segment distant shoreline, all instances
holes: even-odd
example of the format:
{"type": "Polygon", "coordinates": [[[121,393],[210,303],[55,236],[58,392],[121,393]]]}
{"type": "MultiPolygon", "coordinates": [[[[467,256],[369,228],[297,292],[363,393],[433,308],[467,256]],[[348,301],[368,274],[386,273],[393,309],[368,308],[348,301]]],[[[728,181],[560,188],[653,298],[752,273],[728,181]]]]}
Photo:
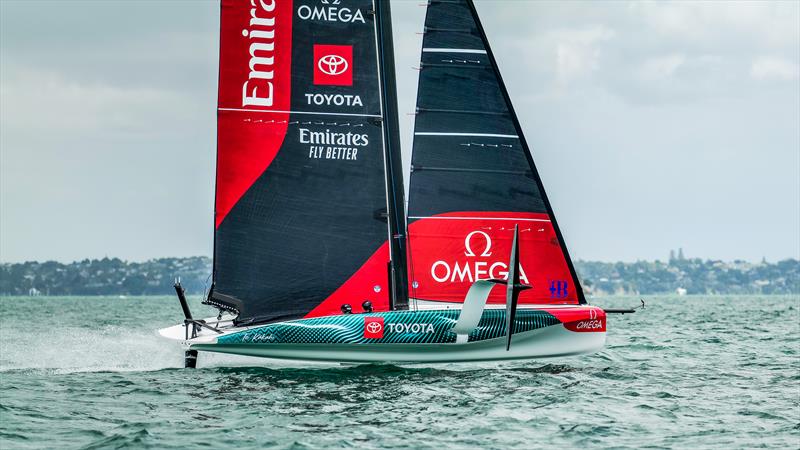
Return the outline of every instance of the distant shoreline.
{"type": "MultiPolygon", "coordinates": [[[[586,295],[597,297],[635,295],[800,295],[800,260],[789,259],[773,263],[753,263],[742,261],[725,262],[712,260],[687,259],[680,257],[666,261],[610,262],[574,261],[586,295]]],[[[90,259],[69,263],[49,262],[0,263],[0,296],[34,297],[39,296],[137,296],[174,295],[172,284],[178,276],[189,295],[202,295],[210,285],[211,259],[207,257],[188,257],[184,258],[163,258],[142,262],[128,262],[116,258],[90,259]]]]}

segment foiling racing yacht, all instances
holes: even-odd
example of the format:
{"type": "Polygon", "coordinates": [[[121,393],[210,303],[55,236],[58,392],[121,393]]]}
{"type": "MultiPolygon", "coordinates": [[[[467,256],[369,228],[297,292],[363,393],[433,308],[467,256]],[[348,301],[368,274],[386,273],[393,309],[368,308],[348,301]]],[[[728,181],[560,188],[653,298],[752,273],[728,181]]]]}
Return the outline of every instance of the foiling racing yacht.
{"type": "Polygon", "coordinates": [[[421,56],[408,205],[404,194],[389,0],[222,0],[221,10],[213,283],[204,303],[219,309],[219,316],[199,321],[192,316],[179,282],[175,285],[186,319],[159,332],[186,345],[186,365],[194,368],[198,350],[285,359],[350,362],[444,362],[501,360],[563,356],[597,351],[606,343],[606,310],[588,305],[472,0],[428,0],[421,56]]]}

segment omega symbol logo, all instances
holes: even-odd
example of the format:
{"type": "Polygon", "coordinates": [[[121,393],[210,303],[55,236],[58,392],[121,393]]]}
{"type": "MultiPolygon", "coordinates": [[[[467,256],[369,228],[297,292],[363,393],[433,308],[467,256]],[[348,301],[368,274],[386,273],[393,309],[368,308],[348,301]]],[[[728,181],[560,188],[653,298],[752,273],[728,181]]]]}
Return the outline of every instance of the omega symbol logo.
{"type": "Polygon", "coordinates": [[[593,309],[590,309],[589,312],[589,319],[592,320],[596,320],[597,318],[597,311],[593,309]]]}
{"type": "Polygon", "coordinates": [[[479,255],[482,257],[486,257],[491,256],[491,252],[492,242],[490,236],[486,233],[482,231],[473,231],[466,236],[464,244],[465,246],[465,255],[472,257],[476,256],[471,246],[472,239],[474,235],[478,235],[483,236],[485,242],[485,246],[482,253],[479,255]]]}
{"type": "Polygon", "coordinates": [[[368,332],[372,334],[377,334],[381,332],[382,326],[379,322],[371,322],[366,325],[367,329],[368,332]]]}
{"type": "Polygon", "coordinates": [[[321,57],[318,62],[318,69],[327,75],[334,76],[339,75],[347,71],[349,67],[347,60],[341,56],[332,54],[321,57]]]}

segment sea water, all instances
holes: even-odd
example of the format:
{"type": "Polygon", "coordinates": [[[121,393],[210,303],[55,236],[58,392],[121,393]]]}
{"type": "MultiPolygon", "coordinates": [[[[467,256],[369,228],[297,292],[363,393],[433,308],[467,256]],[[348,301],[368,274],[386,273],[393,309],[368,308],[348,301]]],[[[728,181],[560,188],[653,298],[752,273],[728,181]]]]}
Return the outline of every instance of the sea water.
{"type": "MultiPolygon", "coordinates": [[[[627,448],[799,448],[800,439],[800,297],[687,297],[647,297],[647,307],[634,314],[608,318],[608,347],[593,355],[525,362],[433,365],[366,365],[302,364],[200,353],[198,370],[183,369],[182,349],[156,336],[156,329],[176,323],[182,316],[175,297],[0,298],[0,445],[1,449],[53,448],[467,448],[604,447],[627,448]]],[[[600,298],[591,301],[605,307],[636,306],[639,298],[600,298]]],[[[204,308],[192,298],[196,316],[204,308]]]]}

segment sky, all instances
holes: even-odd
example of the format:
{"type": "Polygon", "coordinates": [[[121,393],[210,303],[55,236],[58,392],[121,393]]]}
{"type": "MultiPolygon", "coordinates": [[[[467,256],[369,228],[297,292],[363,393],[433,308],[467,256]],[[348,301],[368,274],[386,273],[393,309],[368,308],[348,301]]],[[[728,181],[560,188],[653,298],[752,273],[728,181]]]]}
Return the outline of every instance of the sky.
{"type": "MultiPolygon", "coordinates": [[[[475,2],[572,256],[577,259],[611,261],[667,259],[670,249],[683,248],[687,257],[750,261],[800,258],[800,1],[616,2],[488,0],[475,2]]],[[[212,1],[0,1],[0,261],[55,260],[64,262],[108,256],[137,261],[166,256],[211,255],[219,5],[212,1]]],[[[422,0],[392,0],[400,112],[413,113],[424,10],[422,0]]],[[[409,161],[414,117],[403,113],[400,123],[406,167],[409,161]]]]}

